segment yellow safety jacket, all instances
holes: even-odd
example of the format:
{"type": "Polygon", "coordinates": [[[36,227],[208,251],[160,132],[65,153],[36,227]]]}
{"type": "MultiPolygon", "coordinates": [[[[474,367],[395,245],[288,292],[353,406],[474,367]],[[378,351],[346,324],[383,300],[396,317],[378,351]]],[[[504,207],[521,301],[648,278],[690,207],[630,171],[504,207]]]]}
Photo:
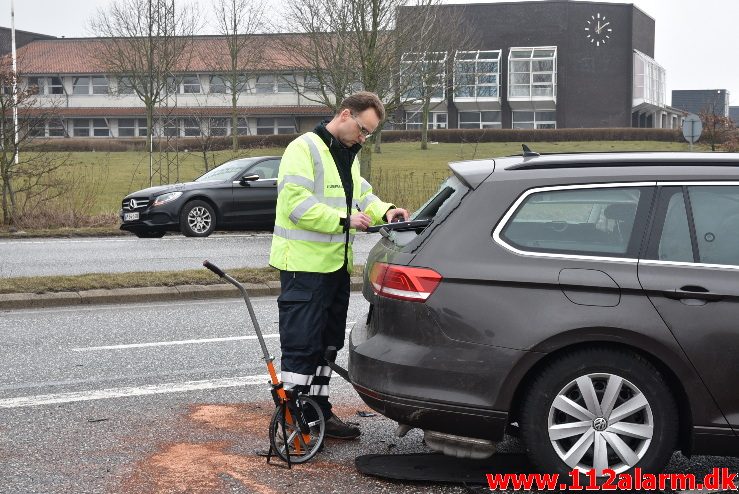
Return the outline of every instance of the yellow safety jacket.
{"type": "MultiPolygon", "coordinates": [[[[346,233],[340,219],[348,222],[345,193],[337,167],[327,145],[316,133],[309,132],[292,141],[285,150],[281,160],[278,177],[278,194],[275,223],[270,256],[270,265],[281,270],[327,273],[340,269],[344,263],[346,233]]],[[[355,158],[351,168],[353,188],[351,212],[362,211],[372,219],[373,224],[383,224],[383,216],[392,204],[383,202],[373,194],[370,184],[359,175],[359,161],[355,158]]],[[[353,254],[351,246],[356,230],[351,229],[349,233],[347,256],[347,270],[351,272],[353,265],[353,254]]]]}

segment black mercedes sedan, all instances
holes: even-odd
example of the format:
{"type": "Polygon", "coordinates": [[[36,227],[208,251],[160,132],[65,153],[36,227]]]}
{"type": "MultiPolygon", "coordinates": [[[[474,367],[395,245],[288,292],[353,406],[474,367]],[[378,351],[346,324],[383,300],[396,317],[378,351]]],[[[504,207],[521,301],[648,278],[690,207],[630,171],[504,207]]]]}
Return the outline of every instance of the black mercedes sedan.
{"type": "Polygon", "coordinates": [[[186,236],[205,237],[218,230],[271,229],[274,224],[277,193],[277,179],[280,157],[267,156],[231,160],[211,170],[192,182],[152,187],[129,194],[122,200],[122,208],[119,213],[122,223],[120,228],[133,233],[141,238],[161,238],[167,231],[180,231],[186,236]]]}

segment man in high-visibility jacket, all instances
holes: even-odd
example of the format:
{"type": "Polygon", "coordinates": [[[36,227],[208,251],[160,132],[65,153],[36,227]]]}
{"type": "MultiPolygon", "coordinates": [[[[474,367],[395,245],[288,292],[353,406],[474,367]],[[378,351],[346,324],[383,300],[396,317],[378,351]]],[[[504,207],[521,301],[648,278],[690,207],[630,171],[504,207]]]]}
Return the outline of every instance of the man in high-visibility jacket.
{"type": "Polygon", "coordinates": [[[333,118],[291,142],[283,153],[278,176],[278,195],[275,224],[269,264],[280,270],[281,294],[278,299],[281,352],[281,378],[286,388],[309,393],[320,404],[326,420],[326,436],[351,440],[361,435],[358,428],[344,423],[333,414],[328,400],[331,371],[323,357],[328,346],[343,348],[350,291],[350,275],[353,265],[352,243],[356,230],[365,231],[368,226],[408,218],[407,211],[381,201],[372,191],[370,184],[360,176],[357,155],[362,145],[384,119],[384,106],[376,94],[362,91],[346,98],[333,118]]]}

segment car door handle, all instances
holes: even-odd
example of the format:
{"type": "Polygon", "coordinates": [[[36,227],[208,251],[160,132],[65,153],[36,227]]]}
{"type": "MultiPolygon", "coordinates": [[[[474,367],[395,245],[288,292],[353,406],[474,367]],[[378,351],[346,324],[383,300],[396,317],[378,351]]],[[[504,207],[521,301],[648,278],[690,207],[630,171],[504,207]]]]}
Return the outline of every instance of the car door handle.
{"type": "Polygon", "coordinates": [[[724,299],[723,295],[712,293],[703,287],[699,286],[687,285],[689,286],[684,286],[679,289],[665,291],[664,294],[667,298],[679,300],[680,299],[695,299],[709,301],[718,301],[724,299]]]}

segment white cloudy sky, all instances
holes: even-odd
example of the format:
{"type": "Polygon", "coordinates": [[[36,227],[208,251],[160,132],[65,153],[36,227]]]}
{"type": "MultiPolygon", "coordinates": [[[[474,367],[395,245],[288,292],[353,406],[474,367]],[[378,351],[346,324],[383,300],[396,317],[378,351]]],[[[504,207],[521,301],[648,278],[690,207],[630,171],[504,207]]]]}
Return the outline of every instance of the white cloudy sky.
{"type": "MultiPolygon", "coordinates": [[[[728,89],[731,94],[732,105],[739,105],[739,60],[736,56],[739,40],[736,24],[739,17],[739,0],[633,0],[634,4],[656,20],[656,35],[655,58],[667,71],[668,100],[672,89],[728,89]]],[[[87,26],[90,19],[100,7],[105,8],[111,0],[15,0],[15,13],[16,29],[37,32],[56,36],[77,37],[92,35],[87,26]]],[[[11,0],[0,0],[0,26],[10,27],[11,0]]],[[[193,0],[198,4],[206,20],[211,9],[211,0],[193,0]]],[[[271,15],[280,16],[280,0],[268,0],[271,5],[271,15]]],[[[449,3],[495,3],[495,0],[443,0],[449,3]]],[[[628,1],[600,0],[609,3],[633,3],[628,1]]]]}

